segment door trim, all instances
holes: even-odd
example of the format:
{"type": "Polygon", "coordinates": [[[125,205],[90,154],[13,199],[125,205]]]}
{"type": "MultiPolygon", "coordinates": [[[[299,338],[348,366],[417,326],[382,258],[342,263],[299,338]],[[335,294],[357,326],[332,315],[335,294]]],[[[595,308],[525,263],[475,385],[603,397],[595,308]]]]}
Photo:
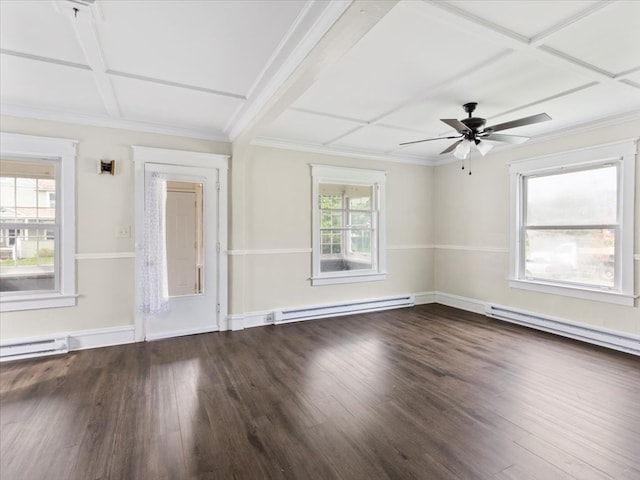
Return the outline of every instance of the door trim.
{"type": "Polygon", "coordinates": [[[135,319],[134,324],[136,341],[144,341],[146,337],[145,315],[137,310],[138,298],[139,273],[141,269],[142,257],[139,253],[142,246],[142,242],[138,235],[144,231],[144,204],[145,164],[153,164],[172,165],[177,167],[215,169],[219,171],[217,188],[218,194],[218,241],[220,245],[218,253],[217,291],[218,306],[216,315],[219,332],[227,329],[228,301],[228,165],[230,156],[226,155],[138,146],[132,146],[134,165],[135,237],[136,265],[136,296],[135,319]]]}

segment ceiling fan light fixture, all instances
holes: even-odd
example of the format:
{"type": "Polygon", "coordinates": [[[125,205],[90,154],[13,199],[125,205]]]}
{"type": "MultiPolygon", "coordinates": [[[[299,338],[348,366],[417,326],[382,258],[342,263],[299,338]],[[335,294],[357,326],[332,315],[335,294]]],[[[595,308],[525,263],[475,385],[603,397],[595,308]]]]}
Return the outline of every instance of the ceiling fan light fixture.
{"type": "Polygon", "coordinates": [[[485,141],[480,141],[480,142],[476,144],[476,147],[483,157],[484,156],[495,146],[485,141]]]}
{"type": "Polygon", "coordinates": [[[454,151],[454,156],[457,158],[462,160],[467,158],[470,152],[471,148],[471,141],[467,140],[464,140],[458,145],[454,151]]]}

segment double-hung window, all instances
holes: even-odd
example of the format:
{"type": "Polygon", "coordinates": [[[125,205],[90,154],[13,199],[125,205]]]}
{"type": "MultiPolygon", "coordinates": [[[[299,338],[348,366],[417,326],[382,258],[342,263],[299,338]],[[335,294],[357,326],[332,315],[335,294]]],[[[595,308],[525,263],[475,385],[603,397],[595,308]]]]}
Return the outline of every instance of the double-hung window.
{"type": "Polygon", "coordinates": [[[7,311],[75,305],[75,188],[74,177],[76,141],[2,133],[0,164],[0,310],[7,311]]]}
{"type": "Polygon", "coordinates": [[[634,166],[636,145],[634,141],[621,143],[511,163],[513,217],[512,240],[512,266],[511,285],[515,287],[630,305],[633,301],[634,166]]]}
{"type": "Polygon", "coordinates": [[[386,173],[382,171],[312,165],[313,189],[313,268],[312,285],[382,280],[386,277],[384,238],[384,206],[386,173]]]}

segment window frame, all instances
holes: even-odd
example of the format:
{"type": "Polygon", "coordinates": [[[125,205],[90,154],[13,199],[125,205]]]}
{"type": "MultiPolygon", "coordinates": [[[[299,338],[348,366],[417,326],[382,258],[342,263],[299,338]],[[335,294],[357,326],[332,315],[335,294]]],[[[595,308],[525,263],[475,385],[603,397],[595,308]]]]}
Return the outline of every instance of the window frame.
{"type": "Polygon", "coordinates": [[[320,285],[341,284],[385,280],[387,275],[386,268],[386,171],[322,165],[311,165],[312,189],[312,269],[311,284],[315,286],[320,285]],[[321,272],[321,217],[319,201],[320,189],[320,184],[343,184],[372,187],[371,232],[371,253],[373,269],[325,272],[321,272]]]}
{"type": "Polygon", "coordinates": [[[77,140],[35,136],[0,132],[0,153],[3,158],[21,161],[45,161],[54,163],[56,172],[56,216],[59,227],[55,253],[55,289],[51,291],[0,292],[0,312],[6,312],[72,306],[76,305],[75,262],[75,168],[77,140]]]}
{"type": "Polygon", "coordinates": [[[635,166],[637,146],[637,138],[549,155],[510,162],[511,228],[510,233],[510,264],[509,287],[623,305],[633,306],[635,301],[634,290],[634,252],[635,166]],[[615,278],[613,287],[584,285],[549,279],[529,278],[525,277],[525,243],[524,238],[526,227],[525,211],[526,207],[526,179],[535,176],[549,175],[594,169],[613,164],[617,169],[617,205],[618,209],[615,250],[615,278]]]}

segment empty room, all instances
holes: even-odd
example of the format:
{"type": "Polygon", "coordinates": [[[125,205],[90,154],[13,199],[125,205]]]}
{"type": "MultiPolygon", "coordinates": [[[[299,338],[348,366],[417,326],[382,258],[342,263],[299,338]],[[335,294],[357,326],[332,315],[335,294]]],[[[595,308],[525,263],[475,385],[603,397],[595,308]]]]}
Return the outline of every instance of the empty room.
{"type": "Polygon", "coordinates": [[[488,480],[640,480],[640,166],[640,0],[0,0],[0,479],[5,480],[403,479],[488,480]]]}

